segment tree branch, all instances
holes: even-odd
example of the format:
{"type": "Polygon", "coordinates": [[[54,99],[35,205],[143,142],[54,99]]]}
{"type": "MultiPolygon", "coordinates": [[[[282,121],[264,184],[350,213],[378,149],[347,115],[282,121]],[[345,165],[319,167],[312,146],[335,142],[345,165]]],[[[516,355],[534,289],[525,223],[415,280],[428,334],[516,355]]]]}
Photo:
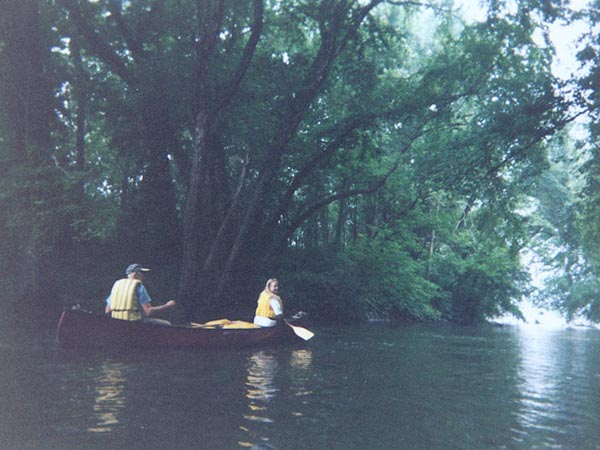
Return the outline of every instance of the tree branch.
{"type": "Polygon", "coordinates": [[[264,12],[263,7],[263,0],[254,0],[254,9],[252,31],[244,50],[240,61],[226,88],[224,90],[216,110],[221,109],[232,99],[236,92],[249,67],[262,33],[264,12]]]}
{"type": "Polygon", "coordinates": [[[272,218],[271,227],[278,218],[282,216],[287,210],[294,194],[304,181],[318,165],[331,159],[335,153],[352,134],[357,129],[365,125],[365,121],[360,117],[355,117],[351,120],[349,120],[336,137],[332,141],[327,144],[324,151],[319,152],[310,159],[300,170],[294,177],[291,183],[285,193],[278,209],[272,218]]]}
{"type": "Polygon", "coordinates": [[[401,160],[400,156],[407,152],[413,144],[422,134],[422,127],[418,132],[413,135],[410,139],[399,151],[399,156],[387,172],[387,173],[369,187],[360,189],[356,189],[331,195],[324,198],[310,206],[306,211],[295,218],[288,227],[286,234],[286,239],[290,237],[296,229],[300,227],[305,220],[318,210],[338,200],[359,195],[369,194],[375,192],[384,186],[392,174],[397,170],[400,165],[401,160]]]}
{"type": "Polygon", "coordinates": [[[76,27],[88,43],[92,52],[97,55],[100,59],[108,65],[112,71],[118,75],[124,82],[131,86],[135,84],[136,79],[128,68],[123,60],[92,27],[85,18],[77,2],[73,0],[60,0],[63,5],[68,11],[76,27]]]}
{"type": "Polygon", "coordinates": [[[197,0],[197,7],[198,17],[200,21],[200,37],[194,42],[194,46],[202,63],[207,65],[211,55],[215,48],[218,38],[224,15],[224,0],[218,0],[215,7],[210,10],[210,5],[206,5],[203,1],[197,0]]]}

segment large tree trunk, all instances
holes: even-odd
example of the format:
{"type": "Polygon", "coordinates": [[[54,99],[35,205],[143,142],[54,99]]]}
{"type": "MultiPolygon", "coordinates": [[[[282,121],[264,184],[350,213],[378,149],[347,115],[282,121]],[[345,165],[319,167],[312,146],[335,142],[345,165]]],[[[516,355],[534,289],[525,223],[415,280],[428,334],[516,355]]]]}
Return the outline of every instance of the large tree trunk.
{"type": "Polygon", "coordinates": [[[178,298],[186,304],[188,311],[193,312],[195,303],[204,303],[205,299],[199,299],[198,295],[206,289],[209,277],[199,270],[209,250],[211,241],[216,233],[221,205],[216,204],[222,197],[216,192],[215,177],[217,170],[221,165],[217,161],[220,155],[211,144],[212,123],[210,111],[201,111],[196,118],[196,135],[191,163],[189,184],[183,224],[183,237],[182,264],[180,274],[180,284],[178,298]]]}
{"type": "MultiPolygon", "coordinates": [[[[139,230],[144,230],[141,239],[143,248],[139,255],[147,264],[151,264],[156,267],[176,265],[179,261],[180,241],[180,230],[176,207],[177,203],[168,154],[177,144],[175,137],[176,132],[169,124],[170,113],[167,107],[168,101],[156,102],[151,91],[145,94],[149,104],[142,113],[145,135],[146,166],[140,192],[141,196],[139,204],[141,208],[139,230]]],[[[159,78],[156,82],[156,88],[149,91],[161,90],[162,85],[159,78]]]]}
{"type": "Polygon", "coordinates": [[[196,313],[200,310],[208,311],[215,302],[215,287],[219,278],[218,274],[223,265],[223,257],[229,253],[227,249],[229,233],[239,215],[230,208],[239,206],[240,192],[231,200],[230,188],[226,171],[224,151],[218,136],[218,126],[222,112],[236,94],[250,64],[262,32],[263,0],[254,0],[251,32],[236,68],[227,76],[220,74],[217,80],[210,65],[215,57],[216,48],[220,41],[221,28],[225,13],[225,5],[221,0],[207,1],[199,3],[199,25],[197,81],[197,111],[195,127],[195,137],[183,224],[183,246],[178,299],[185,304],[189,312],[196,313]]]}
{"type": "Polygon", "coordinates": [[[16,287],[13,300],[22,301],[23,305],[33,307],[32,300],[39,298],[42,292],[48,293],[47,301],[51,301],[52,282],[48,273],[53,267],[43,263],[44,257],[53,251],[53,242],[49,239],[46,220],[54,197],[51,167],[52,142],[51,133],[53,92],[49,77],[50,69],[50,44],[40,24],[40,3],[36,0],[10,0],[3,3],[2,34],[4,44],[2,61],[3,69],[3,96],[8,99],[7,129],[12,131],[7,144],[11,150],[10,167],[5,173],[5,182],[12,183],[15,190],[11,202],[13,215],[8,216],[2,225],[10,234],[4,237],[7,254],[2,255],[10,262],[9,273],[13,273],[16,287]]]}

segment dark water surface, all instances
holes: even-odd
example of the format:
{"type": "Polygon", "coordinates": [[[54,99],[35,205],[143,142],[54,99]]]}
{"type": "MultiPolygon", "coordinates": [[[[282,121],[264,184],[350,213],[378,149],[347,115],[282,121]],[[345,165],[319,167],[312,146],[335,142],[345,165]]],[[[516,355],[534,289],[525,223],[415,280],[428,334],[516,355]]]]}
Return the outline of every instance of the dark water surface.
{"type": "Polygon", "coordinates": [[[268,448],[285,449],[430,449],[547,448],[600,449],[600,330],[547,330],[535,327],[469,328],[420,325],[398,326],[378,325],[317,328],[315,338],[303,347],[219,352],[148,352],[123,355],[60,350],[52,335],[37,338],[32,332],[3,327],[0,331],[0,449],[213,449],[268,448]]]}

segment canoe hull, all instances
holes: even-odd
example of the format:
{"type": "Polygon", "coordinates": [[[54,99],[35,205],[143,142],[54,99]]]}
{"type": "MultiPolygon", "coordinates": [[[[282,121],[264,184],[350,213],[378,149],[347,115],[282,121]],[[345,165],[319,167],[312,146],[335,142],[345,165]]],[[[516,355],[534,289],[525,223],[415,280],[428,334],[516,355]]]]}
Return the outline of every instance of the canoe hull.
{"type": "Polygon", "coordinates": [[[127,348],[146,348],[150,349],[163,348],[203,349],[220,348],[239,348],[255,346],[278,345],[301,341],[288,326],[279,326],[270,328],[248,329],[208,329],[179,326],[169,326],[113,319],[109,317],[76,310],[66,310],[62,313],[57,330],[57,338],[60,345],[66,347],[127,348]]]}

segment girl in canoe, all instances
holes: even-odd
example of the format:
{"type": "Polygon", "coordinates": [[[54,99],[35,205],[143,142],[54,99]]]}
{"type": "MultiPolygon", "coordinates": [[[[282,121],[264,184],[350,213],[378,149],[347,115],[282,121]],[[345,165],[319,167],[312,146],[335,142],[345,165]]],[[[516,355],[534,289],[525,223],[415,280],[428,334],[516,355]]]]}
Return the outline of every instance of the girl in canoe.
{"type": "Polygon", "coordinates": [[[267,280],[265,289],[260,293],[254,319],[254,324],[264,327],[272,327],[278,324],[278,320],[282,320],[284,308],[283,303],[278,294],[279,290],[279,283],[277,279],[274,278],[267,280]]]}

